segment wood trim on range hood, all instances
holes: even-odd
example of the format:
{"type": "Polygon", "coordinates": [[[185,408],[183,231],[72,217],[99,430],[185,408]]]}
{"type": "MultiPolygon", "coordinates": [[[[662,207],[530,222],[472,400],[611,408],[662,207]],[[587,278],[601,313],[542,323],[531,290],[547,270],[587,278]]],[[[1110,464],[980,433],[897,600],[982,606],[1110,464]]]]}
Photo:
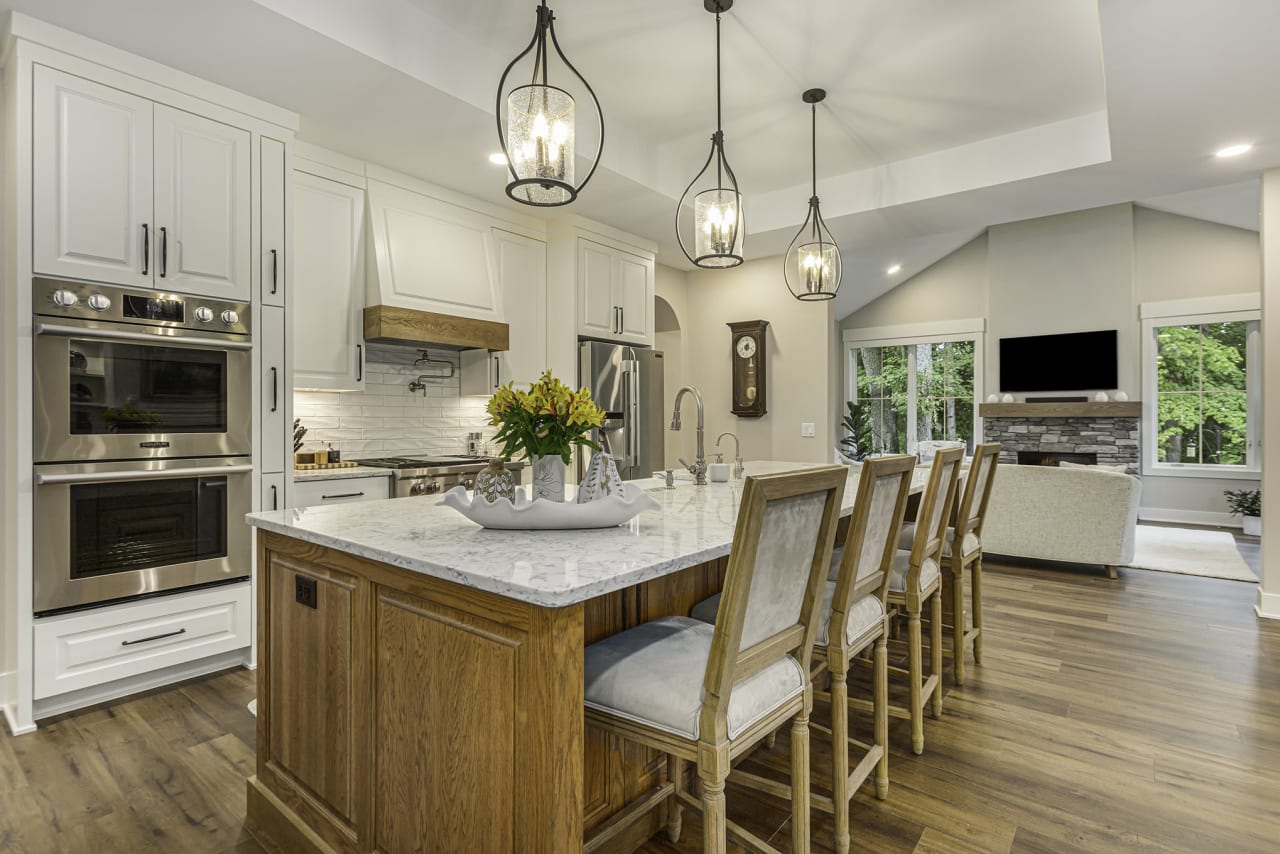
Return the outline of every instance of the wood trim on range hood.
{"type": "Polygon", "coordinates": [[[363,314],[364,338],[366,342],[428,346],[457,350],[480,349],[504,351],[509,349],[509,324],[383,305],[365,307],[363,314]]]}

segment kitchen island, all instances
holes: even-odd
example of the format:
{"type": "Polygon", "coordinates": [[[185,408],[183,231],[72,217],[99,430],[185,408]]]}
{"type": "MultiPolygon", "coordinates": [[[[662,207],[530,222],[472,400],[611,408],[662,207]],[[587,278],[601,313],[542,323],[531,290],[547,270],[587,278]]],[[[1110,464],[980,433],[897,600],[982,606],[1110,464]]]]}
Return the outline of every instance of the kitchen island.
{"type": "MultiPolygon", "coordinates": [[[[671,489],[651,480],[634,482],[662,504],[621,527],[589,531],[488,531],[430,500],[410,498],[254,514],[248,520],[258,528],[258,735],[256,776],[248,780],[249,822],[255,831],[288,850],[395,852],[416,850],[558,852],[580,851],[583,835],[662,782],[666,767],[662,755],[584,727],[582,658],[585,645],[657,617],[681,613],[721,588],[742,488],[740,481],[697,487],[686,481],[671,489]]],[[[616,850],[631,850],[658,830],[657,812],[615,841],[616,850]]],[[[810,467],[798,463],[748,463],[748,476],[810,467]]],[[[852,469],[841,514],[851,514],[857,474],[852,469]]]]}

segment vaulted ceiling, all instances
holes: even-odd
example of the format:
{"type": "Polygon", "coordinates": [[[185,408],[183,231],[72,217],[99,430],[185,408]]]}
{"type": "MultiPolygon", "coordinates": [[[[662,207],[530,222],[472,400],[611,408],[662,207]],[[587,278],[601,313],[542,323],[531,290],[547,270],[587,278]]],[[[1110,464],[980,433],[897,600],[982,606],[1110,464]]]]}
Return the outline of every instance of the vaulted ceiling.
{"type": "MultiPolygon", "coordinates": [[[[835,313],[842,316],[963,243],[991,224],[1121,201],[1149,199],[1163,209],[1247,225],[1259,169],[1280,163],[1280,60],[1271,43],[1280,26],[1280,3],[1265,0],[1022,0],[741,0],[723,17],[725,145],[746,197],[749,258],[781,253],[804,217],[809,175],[809,122],[799,93],[816,85],[830,92],[819,113],[818,172],[823,208],[846,256],[846,279],[835,313]],[[1255,151],[1236,161],[1214,159],[1216,148],[1237,141],[1255,142],[1255,151]]],[[[121,0],[108,4],[71,0],[0,0],[0,7],[13,8],[297,111],[304,139],[502,204],[505,171],[486,160],[497,147],[492,111],[500,71],[532,36],[535,0],[222,0],[121,0]]],[[[606,116],[606,146],[599,173],[571,210],[658,241],[663,262],[686,267],[671,232],[675,201],[704,159],[714,125],[714,20],[699,0],[646,0],[642,3],[554,0],[560,44],[599,94],[606,116]]],[[[590,129],[580,130],[579,154],[594,148],[590,129]]]]}

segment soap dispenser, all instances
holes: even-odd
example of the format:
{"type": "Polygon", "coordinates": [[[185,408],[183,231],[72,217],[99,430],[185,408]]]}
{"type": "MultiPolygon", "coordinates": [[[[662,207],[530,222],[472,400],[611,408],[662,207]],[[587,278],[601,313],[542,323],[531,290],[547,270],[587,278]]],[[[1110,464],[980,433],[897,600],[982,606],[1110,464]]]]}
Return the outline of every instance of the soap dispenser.
{"type": "Polygon", "coordinates": [[[708,471],[710,482],[728,482],[730,478],[730,474],[731,468],[729,464],[724,462],[722,453],[716,453],[716,461],[710,465],[708,471]]]}

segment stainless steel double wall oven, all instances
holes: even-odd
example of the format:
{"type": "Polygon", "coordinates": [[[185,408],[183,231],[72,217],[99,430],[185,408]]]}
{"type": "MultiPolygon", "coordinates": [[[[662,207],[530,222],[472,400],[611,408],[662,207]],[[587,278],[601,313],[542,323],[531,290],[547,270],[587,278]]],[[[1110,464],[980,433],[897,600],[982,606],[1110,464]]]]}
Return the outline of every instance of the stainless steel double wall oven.
{"type": "Polygon", "coordinates": [[[250,573],[250,536],[242,516],[251,509],[253,367],[249,304],[92,284],[37,278],[33,280],[33,434],[35,542],[34,599],[38,615],[247,577],[250,573]]]}

